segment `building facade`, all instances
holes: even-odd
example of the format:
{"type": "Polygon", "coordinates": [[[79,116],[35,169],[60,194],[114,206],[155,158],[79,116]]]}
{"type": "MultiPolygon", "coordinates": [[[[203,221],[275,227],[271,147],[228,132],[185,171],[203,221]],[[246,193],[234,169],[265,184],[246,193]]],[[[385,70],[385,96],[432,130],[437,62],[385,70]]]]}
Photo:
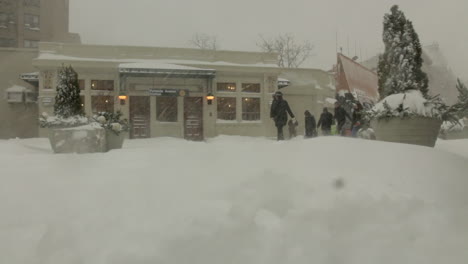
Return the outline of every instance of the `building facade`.
{"type": "Polygon", "coordinates": [[[38,76],[35,69],[32,65],[32,60],[38,57],[38,43],[42,41],[55,41],[76,43],[80,41],[79,35],[68,32],[69,9],[68,0],[0,0],[0,138],[11,138],[18,137],[25,138],[38,136],[37,120],[38,108],[35,99],[38,92],[38,76]]]}
{"type": "MultiPolygon", "coordinates": [[[[277,54],[257,52],[215,51],[192,49],[64,44],[57,43],[40,43],[39,57],[32,62],[39,72],[39,85],[38,112],[52,114],[57,80],[57,70],[63,65],[70,65],[78,72],[83,110],[89,116],[101,112],[112,112],[121,111],[130,123],[129,138],[168,137],[175,137],[193,140],[200,140],[221,135],[232,135],[274,137],[276,132],[270,113],[273,93],[278,90],[278,80],[282,80],[281,90],[290,104],[299,121],[299,134],[303,134],[303,114],[306,109],[318,116],[323,108],[335,94],[333,76],[327,72],[311,69],[287,69],[277,68],[277,54]]],[[[47,136],[47,130],[40,130],[40,136],[47,136]]]]}
{"type": "Polygon", "coordinates": [[[25,48],[37,48],[40,41],[49,42],[80,42],[79,35],[69,33],[68,29],[69,23],[69,0],[0,0],[0,47],[25,48]]]}
{"type": "MultiPolygon", "coordinates": [[[[32,62],[39,72],[39,95],[38,102],[39,112],[52,114],[57,80],[57,71],[63,64],[72,66],[78,72],[84,111],[89,116],[102,111],[112,112],[121,111],[131,123],[130,138],[162,137],[167,136],[198,140],[221,135],[273,136],[275,129],[269,116],[271,96],[277,89],[277,81],[280,70],[276,65],[276,54],[249,52],[223,51],[212,51],[192,49],[110,46],[84,45],[49,43],[40,43],[39,57],[32,62]],[[208,100],[207,95],[214,95],[214,100],[208,100]]],[[[46,131],[40,131],[40,136],[46,136],[46,131]]]]}

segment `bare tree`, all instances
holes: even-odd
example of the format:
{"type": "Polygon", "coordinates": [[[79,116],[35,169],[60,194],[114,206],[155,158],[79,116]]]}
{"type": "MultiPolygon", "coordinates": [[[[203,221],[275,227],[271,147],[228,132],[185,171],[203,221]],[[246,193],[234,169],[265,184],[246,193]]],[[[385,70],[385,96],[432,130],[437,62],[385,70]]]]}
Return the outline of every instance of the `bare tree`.
{"type": "Polygon", "coordinates": [[[300,66],[305,60],[311,56],[314,47],[309,41],[305,41],[301,43],[297,42],[292,34],[281,34],[273,38],[267,39],[260,35],[260,42],[256,44],[262,51],[267,52],[273,52],[278,53],[278,66],[288,68],[296,68],[300,66]]]}
{"type": "Polygon", "coordinates": [[[204,34],[202,33],[197,33],[192,36],[192,38],[189,42],[190,45],[200,49],[209,50],[218,50],[220,47],[216,36],[204,34]]]}

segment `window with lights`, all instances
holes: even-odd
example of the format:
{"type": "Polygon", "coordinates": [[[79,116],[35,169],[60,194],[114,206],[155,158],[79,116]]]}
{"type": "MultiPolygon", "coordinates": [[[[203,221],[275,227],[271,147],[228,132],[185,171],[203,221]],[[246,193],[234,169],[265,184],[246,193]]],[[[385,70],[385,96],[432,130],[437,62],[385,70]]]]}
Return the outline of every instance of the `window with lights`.
{"type": "Polygon", "coordinates": [[[108,96],[99,95],[95,96],[92,96],[91,98],[92,112],[95,113],[104,112],[108,112],[113,113],[114,111],[114,101],[113,96],[108,96]]]}
{"type": "Polygon", "coordinates": [[[236,98],[234,97],[220,97],[218,98],[217,99],[217,119],[220,120],[236,120],[236,98]]]}
{"type": "Polygon", "coordinates": [[[113,91],[114,89],[114,80],[92,80],[91,83],[91,89],[94,90],[100,90],[113,91]]]}
{"type": "Polygon", "coordinates": [[[243,98],[242,99],[242,120],[245,121],[256,121],[260,120],[260,98],[245,97],[243,98]]]}

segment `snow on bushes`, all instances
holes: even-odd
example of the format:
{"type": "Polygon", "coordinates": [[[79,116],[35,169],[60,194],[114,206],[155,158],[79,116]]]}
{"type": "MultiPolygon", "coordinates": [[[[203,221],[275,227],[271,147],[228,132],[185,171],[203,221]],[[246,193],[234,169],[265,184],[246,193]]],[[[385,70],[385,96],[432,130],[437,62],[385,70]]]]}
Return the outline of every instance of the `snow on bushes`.
{"type": "Polygon", "coordinates": [[[370,110],[370,116],[377,119],[395,117],[405,118],[416,117],[422,117],[442,119],[443,115],[442,111],[440,110],[438,97],[433,100],[424,98],[423,94],[417,90],[412,90],[404,93],[393,94],[383,99],[370,110]]]}
{"type": "Polygon", "coordinates": [[[54,128],[69,127],[73,127],[85,125],[89,124],[89,121],[87,117],[83,116],[75,115],[77,116],[71,116],[66,118],[58,116],[50,116],[46,113],[45,112],[40,116],[39,121],[40,127],[45,128],[54,128]]]}

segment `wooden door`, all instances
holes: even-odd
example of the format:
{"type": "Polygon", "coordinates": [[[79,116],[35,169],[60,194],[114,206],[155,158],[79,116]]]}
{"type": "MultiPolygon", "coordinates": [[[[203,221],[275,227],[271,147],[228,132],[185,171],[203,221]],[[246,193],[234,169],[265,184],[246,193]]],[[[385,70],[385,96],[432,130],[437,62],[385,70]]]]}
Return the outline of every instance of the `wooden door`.
{"type": "Polygon", "coordinates": [[[197,141],[201,141],[204,139],[203,134],[203,97],[184,97],[184,135],[185,139],[190,140],[197,141]]]}
{"type": "Polygon", "coordinates": [[[150,96],[131,96],[130,99],[130,138],[134,139],[139,138],[150,138],[150,96]]]}

